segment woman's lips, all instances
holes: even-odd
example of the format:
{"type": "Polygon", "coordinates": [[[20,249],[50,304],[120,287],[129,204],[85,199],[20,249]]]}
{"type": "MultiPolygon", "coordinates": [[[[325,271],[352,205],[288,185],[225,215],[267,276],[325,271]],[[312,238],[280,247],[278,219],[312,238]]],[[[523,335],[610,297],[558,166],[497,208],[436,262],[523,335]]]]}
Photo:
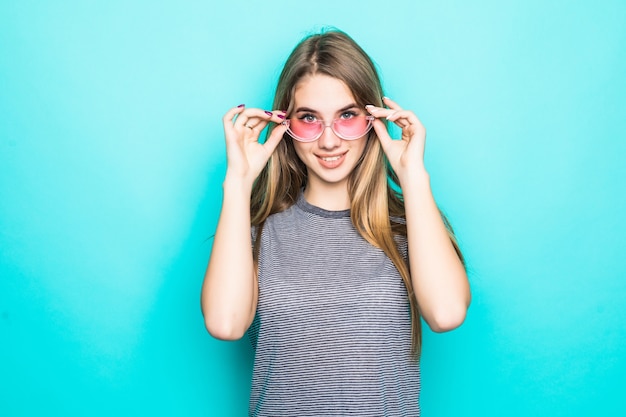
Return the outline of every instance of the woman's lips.
{"type": "Polygon", "coordinates": [[[347,151],[341,154],[325,155],[316,155],[321,166],[325,167],[330,169],[335,168],[342,164],[346,157],[347,151]]]}

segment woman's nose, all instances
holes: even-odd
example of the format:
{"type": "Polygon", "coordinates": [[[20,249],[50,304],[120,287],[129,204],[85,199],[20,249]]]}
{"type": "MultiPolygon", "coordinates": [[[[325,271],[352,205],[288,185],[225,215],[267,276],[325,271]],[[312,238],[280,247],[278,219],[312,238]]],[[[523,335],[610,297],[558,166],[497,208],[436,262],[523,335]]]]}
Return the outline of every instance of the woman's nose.
{"type": "Polygon", "coordinates": [[[330,125],[324,127],[324,129],[318,141],[318,146],[322,149],[333,149],[341,145],[341,139],[335,133],[330,125]]]}

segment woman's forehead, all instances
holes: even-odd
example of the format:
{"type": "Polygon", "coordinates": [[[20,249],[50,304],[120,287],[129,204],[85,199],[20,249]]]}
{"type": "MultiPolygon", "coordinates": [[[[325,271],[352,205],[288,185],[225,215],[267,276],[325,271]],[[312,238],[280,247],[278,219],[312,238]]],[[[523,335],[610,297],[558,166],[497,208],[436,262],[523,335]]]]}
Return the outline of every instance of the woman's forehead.
{"type": "Polygon", "coordinates": [[[305,77],[300,80],[296,86],[294,92],[294,109],[302,107],[320,112],[335,112],[355,105],[355,98],[344,81],[326,75],[316,74],[305,77]]]}

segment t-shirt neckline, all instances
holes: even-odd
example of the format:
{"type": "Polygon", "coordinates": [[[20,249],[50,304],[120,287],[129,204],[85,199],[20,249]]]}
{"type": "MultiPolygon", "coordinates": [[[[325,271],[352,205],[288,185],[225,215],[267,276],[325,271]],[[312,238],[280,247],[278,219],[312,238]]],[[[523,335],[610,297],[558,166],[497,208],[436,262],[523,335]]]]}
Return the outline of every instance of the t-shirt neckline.
{"type": "Polygon", "coordinates": [[[350,209],[340,210],[327,210],[313,205],[306,201],[305,197],[303,192],[300,192],[298,199],[296,203],[297,207],[306,212],[328,218],[342,218],[350,216],[350,209]]]}

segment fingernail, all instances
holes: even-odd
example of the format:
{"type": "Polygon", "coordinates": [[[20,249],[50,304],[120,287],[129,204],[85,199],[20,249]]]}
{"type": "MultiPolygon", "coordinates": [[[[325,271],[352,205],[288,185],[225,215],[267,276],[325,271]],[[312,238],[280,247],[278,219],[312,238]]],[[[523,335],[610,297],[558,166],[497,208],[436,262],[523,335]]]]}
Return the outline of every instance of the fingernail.
{"type": "Polygon", "coordinates": [[[270,118],[273,114],[272,112],[268,111],[264,111],[266,115],[270,116],[270,118]]]}
{"type": "Polygon", "coordinates": [[[285,117],[285,115],[279,114],[277,114],[277,117],[281,118],[279,119],[284,119],[285,117]]]}
{"type": "Polygon", "coordinates": [[[240,104],[236,107],[240,108],[245,106],[245,104],[240,104]]]}

